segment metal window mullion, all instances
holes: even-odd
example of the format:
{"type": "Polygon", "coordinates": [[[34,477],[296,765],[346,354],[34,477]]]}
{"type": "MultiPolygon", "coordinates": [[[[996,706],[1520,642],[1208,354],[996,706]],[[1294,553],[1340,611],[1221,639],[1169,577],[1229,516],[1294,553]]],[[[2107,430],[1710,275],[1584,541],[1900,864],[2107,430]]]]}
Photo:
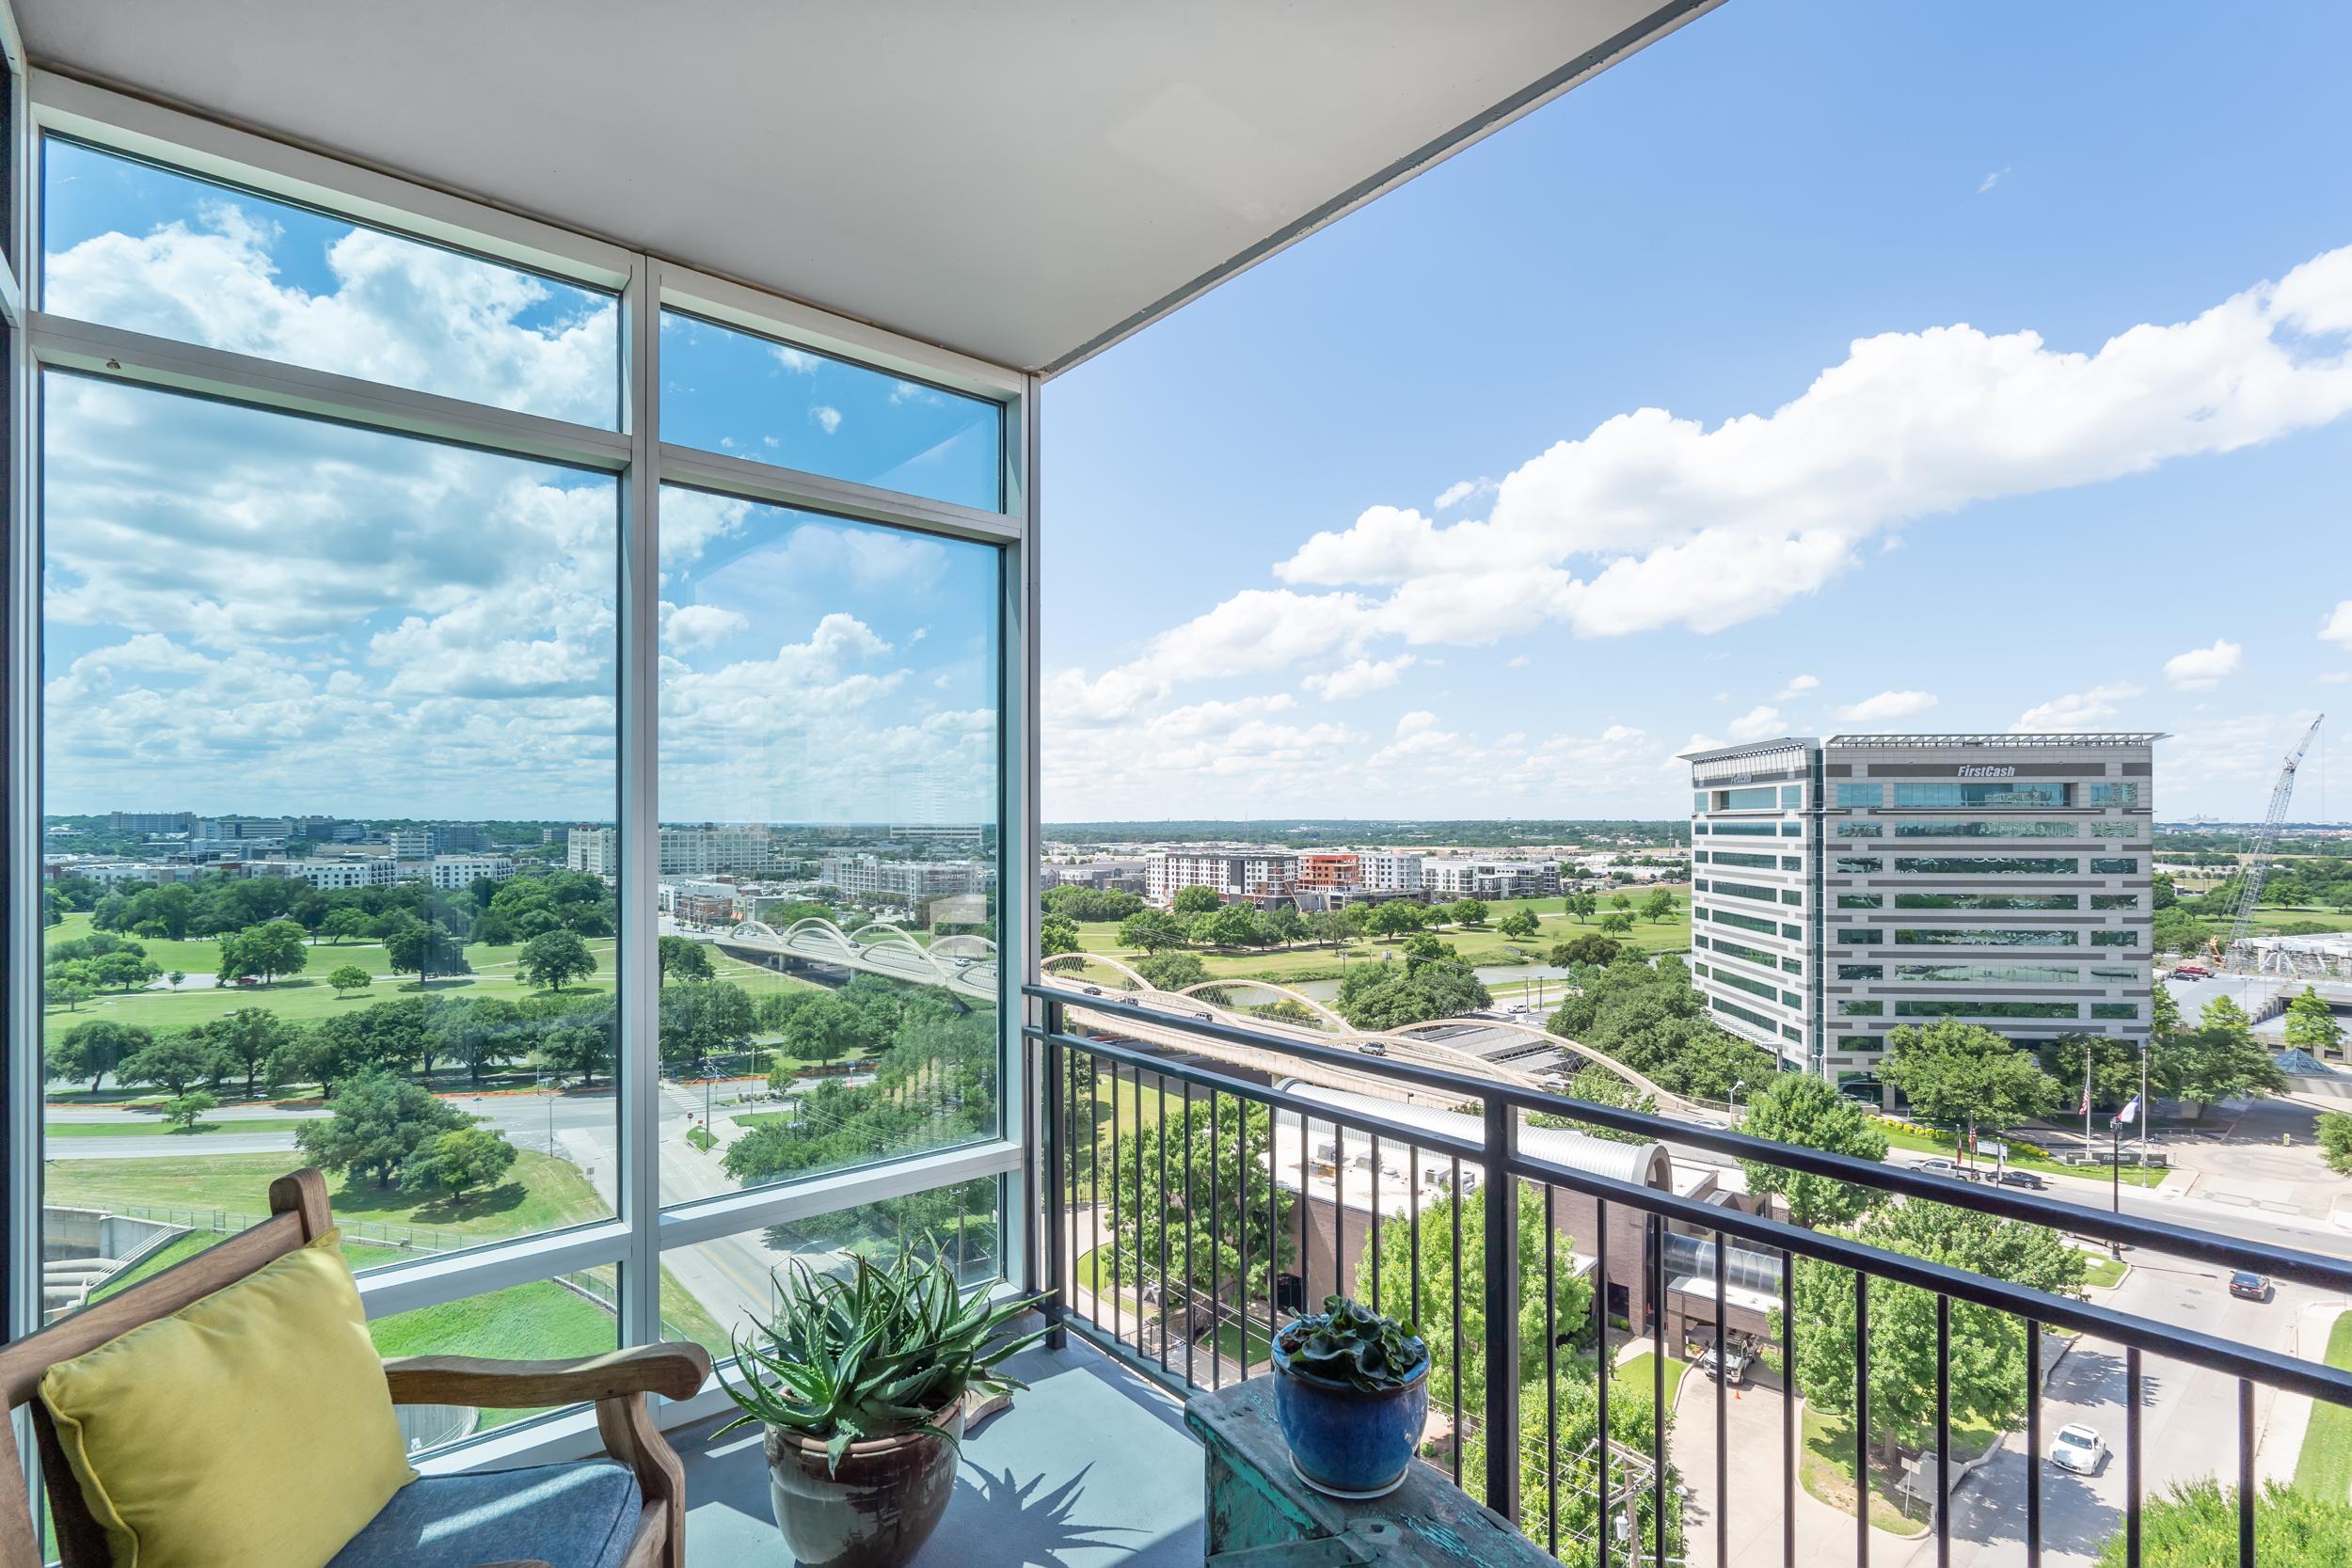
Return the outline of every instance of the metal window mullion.
{"type": "Polygon", "coordinates": [[[635,445],[632,435],[326,372],[36,310],[27,317],[35,355],[43,365],[298,415],[326,419],[409,436],[454,442],[508,454],[616,473],[630,465],[635,445]]]}
{"type": "Polygon", "coordinates": [[[628,1227],[616,1220],[565,1231],[543,1233],[502,1245],[367,1271],[357,1277],[365,1315],[373,1320],[611,1264],[626,1262],[631,1238],[628,1227]]]}
{"type": "Polygon", "coordinates": [[[666,482],[750,499],[899,528],[998,545],[1016,544],[1024,531],[1024,519],[1002,513],[973,508],[803,470],[666,442],[657,449],[660,477],[666,482]]]}
{"type": "Polygon", "coordinates": [[[619,1087],[620,1216],[628,1227],[629,1244],[621,1273],[621,1335],[624,1344],[647,1343],[660,1338],[658,993],[656,963],[658,856],[660,524],[659,519],[659,266],[642,255],[635,259],[622,302],[624,404],[630,460],[622,483],[619,598],[618,767],[616,817],[622,838],[615,1048],[619,1087]]]}
{"type": "MultiPolygon", "coordinates": [[[[1039,641],[1037,621],[1039,569],[1035,542],[1036,380],[1028,377],[1022,400],[1007,409],[1007,499],[1020,500],[1019,539],[1002,551],[998,578],[998,980],[1000,1128],[1009,1133],[1035,1126],[1037,1098],[1046,1087],[1030,1070],[1035,1064],[1022,1036],[1030,1005],[1020,988],[1041,978],[1039,858],[1039,641]]],[[[1039,1227],[1057,1176],[1037,1164],[1035,1136],[1024,1135],[1027,1157],[1001,1195],[1001,1258],[1037,1261],[1040,1254],[1039,1227]]]]}
{"type": "MultiPolygon", "coordinates": [[[[667,1250],[735,1235],[753,1228],[816,1218],[863,1205],[1019,1172],[1026,1152],[1014,1139],[1001,1139],[930,1152],[910,1158],[835,1170],[804,1180],[741,1191],[671,1208],[660,1214],[657,1250],[667,1250]]],[[[1082,1133],[1073,1133],[1073,1148],[1082,1133]]]]}

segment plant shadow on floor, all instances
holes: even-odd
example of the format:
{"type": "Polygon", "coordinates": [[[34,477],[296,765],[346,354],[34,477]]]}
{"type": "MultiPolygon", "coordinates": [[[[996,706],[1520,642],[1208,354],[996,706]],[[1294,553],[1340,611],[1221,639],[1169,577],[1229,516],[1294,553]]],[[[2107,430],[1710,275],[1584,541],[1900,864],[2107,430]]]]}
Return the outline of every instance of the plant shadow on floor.
{"type": "MultiPolygon", "coordinates": [[[[1025,1482],[1017,1481],[1009,1465],[998,1476],[967,1459],[957,1487],[966,1505],[951,1523],[960,1539],[969,1542],[989,1542],[1018,1550],[1022,1568],[1073,1568],[1061,1554],[1073,1550],[1135,1552],[1136,1546],[1097,1537],[1103,1534],[1139,1534],[1136,1528],[1074,1522],[1071,1516],[1084,1494],[1090,1465],[1053,1489],[1038,1494],[1045,1480],[1041,1473],[1025,1482]]],[[[1013,1557],[998,1560],[1010,1566],[1013,1557]]]]}

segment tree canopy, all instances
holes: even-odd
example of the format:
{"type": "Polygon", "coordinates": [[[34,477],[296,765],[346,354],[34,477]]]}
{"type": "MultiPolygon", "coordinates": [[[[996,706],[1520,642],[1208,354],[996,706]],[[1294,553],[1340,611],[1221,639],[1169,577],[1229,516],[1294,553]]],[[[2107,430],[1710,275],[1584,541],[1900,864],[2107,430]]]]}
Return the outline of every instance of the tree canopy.
{"type": "MultiPolygon", "coordinates": [[[[1750,1095],[1740,1131],[1756,1137],[1873,1161],[1883,1160],[1888,1145],[1884,1132],[1867,1109],[1839,1095],[1824,1079],[1810,1073],[1778,1072],[1750,1095]]],[[[1759,1161],[1740,1161],[1748,1192],[1756,1196],[1777,1195],[1787,1202],[1791,1222],[1807,1227],[1848,1224],[1883,1199],[1884,1195],[1869,1188],[1759,1161]]]]}
{"type": "Polygon", "coordinates": [[[306,1122],[296,1132],[297,1147],[309,1162],[331,1172],[348,1172],[353,1180],[366,1180],[382,1188],[398,1181],[406,1164],[432,1137],[469,1126],[469,1118],[415,1084],[375,1071],[347,1079],[334,1101],[332,1115],[325,1120],[306,1122]]]}
{"type": "Polygon", "coordinates": [[[1888,1049],[1879,1067],[1880,1078],[1904,1094],[1915,1115],[1933,1124],[1966,1128],[1968,1147],[1973,1148],[1979,1128],[1995,1132],[2055,1110],[2061,1100],[2058,1085],[2033,1057],[1990,1028],[1945,1019],[1925,1026],[1901,1025],[1887,1034],[1888,1049]]]}
{"type": "MultiPolygon", "coordinates": [[[[596,960],[583,939],[570,930],[552,930],[534,937],[523,944],[516,958],[516,974],[527,983],[558,990],[568,981],[580,980],[596,974],[596,960]]],[[[697,953],[702,945],[695,943],[697,953]]]]}

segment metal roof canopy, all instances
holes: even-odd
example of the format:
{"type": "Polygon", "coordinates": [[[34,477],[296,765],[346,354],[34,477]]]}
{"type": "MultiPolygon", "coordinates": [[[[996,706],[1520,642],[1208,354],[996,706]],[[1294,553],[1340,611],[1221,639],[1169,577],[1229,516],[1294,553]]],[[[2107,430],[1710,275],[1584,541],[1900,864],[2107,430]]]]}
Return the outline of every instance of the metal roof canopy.
{"type": "Polygon", "coordinates": [[[1035,0],[991,7],[927,0],[886,6],[781,6],[757,0],[523,0],[326,7],[302,0],[15,0],[31,62],[206,115],[1006,366],[1052,373],[1080,361],[1719,4],[1720,0],[1492,0],[1433,8],[1411,0],[1308,0],[1277,8],[1239,0],[1132,8],[1035,0]]]}
{"type": "Polygon", "coordinates": [[[2095,733],[2053,733],[1858,734],[1834,735],[1822,743],[1826,746],[1864,748],[2067,748],[2146,745],[2169,736],[2161,732],[2095,733]]]}

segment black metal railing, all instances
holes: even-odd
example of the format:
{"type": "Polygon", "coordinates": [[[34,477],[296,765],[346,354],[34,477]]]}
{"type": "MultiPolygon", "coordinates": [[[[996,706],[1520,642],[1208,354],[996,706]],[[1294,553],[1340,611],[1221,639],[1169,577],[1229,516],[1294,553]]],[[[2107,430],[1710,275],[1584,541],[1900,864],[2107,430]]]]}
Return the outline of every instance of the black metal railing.
{"type": "Polygon", "coordinates": [[[1442,1388],[1423,1454],[1563,1561],[1658,1567],[1686,1560],[1680,1473],[1692,1458],[1669,1449],[1667,1365],[1702,1333],[1715,1356],[1711,1532],[1718,1568],[1730,1560],[1728,1398],[1737,1379],[1730,1291],[1769,1307],[1769,1328],[1743,1348],[1778,1366],[1780,1559],[1794,1568],[1799,1551],[1798,1275],[1820,1266],[1851,1274],[1855,1563],[1867,1564],[1871,1549],[1870,1398],[1873,1288],[1912,1288],[1932,1298],[1934,1480],[1930,1520],[1939,1565],[1950,1560],[1953,1309],[1980,1308],[2024,1328],[2026,1563],[2039,1568],[2043,1538],[2045,1331],[2070,1332],[2125,1351],[2123,1532],[2127,1563],[2139,1564],[2144,1357],[2157,1357],[2237,1379],[2238,1561],[2253,1568],[2256,1510],[2254,1402],[2257,1386],[2352,1407],[2352,1371],[1924,1259],[1544,1155],[1523,1118],[1536,1112],[1590,1129],[2058,1230],[2091,1242],[2352,1293],[2352,1261],[2255,1243],[2196,1228],[1778,1143],[1473,1076],[1394,1054],[1375,1055],[1098,995],[1033,984],[1027,1038],[1041,1103],[1044,1280],[1057,1340],[1074,1331],[1179,1390],[1212,1388],[1267,1370],[1266,1350],[1283,1320],[1332,1292],[1365,1295],[1420,1323],[1442,1388]],[[1214,1054],[1221,1047],[1383,1082],[1461,1116],[1300,1092],[1214,1054]],[[1525,1242],[1532,1212],[1541,1246],[1541,1420],[1523,1426],[1525,1242]],[[1590,1443],[1563,1455],[1564,1358],[1563,1353],[1595,1359],[1590,1443]],[[1669,1252],[1711,1285],[1711,1322],[1670,1310],[1669,1252]],[[1594,1254],[1588,1269],[1561,1269],[1561,1198],[1585,1205],[1594,1254]],[[1650,1356],[1646,1410],[1617,1379],[1612,1323],[1650,1356]],[[1559,1298],[1590,1273],[1591,1304],[1565,1322],[1559,1298]],[[1350,1142],[1369,1146],[1368,1184],[1351,1181],[1350,1142]],[[1478,1281],[1466,1277],[1466,1231],[1476,1227],[1478,1281]],[[1403,1155],[1402,1192],[1395,1182],[1383,1152],[1403,1155]],[[1639,1248],[1612,1270],[1612,1245],[1639,1248]],[[1668,1344],[1670,1314],[1687,1342],[1668,1344]],[[1424,1300],[1441,1278],[1447,1301],[1424,1300]],[[1621,1278],[1627,1312],[1612,1310],[1621,1278]]]}

